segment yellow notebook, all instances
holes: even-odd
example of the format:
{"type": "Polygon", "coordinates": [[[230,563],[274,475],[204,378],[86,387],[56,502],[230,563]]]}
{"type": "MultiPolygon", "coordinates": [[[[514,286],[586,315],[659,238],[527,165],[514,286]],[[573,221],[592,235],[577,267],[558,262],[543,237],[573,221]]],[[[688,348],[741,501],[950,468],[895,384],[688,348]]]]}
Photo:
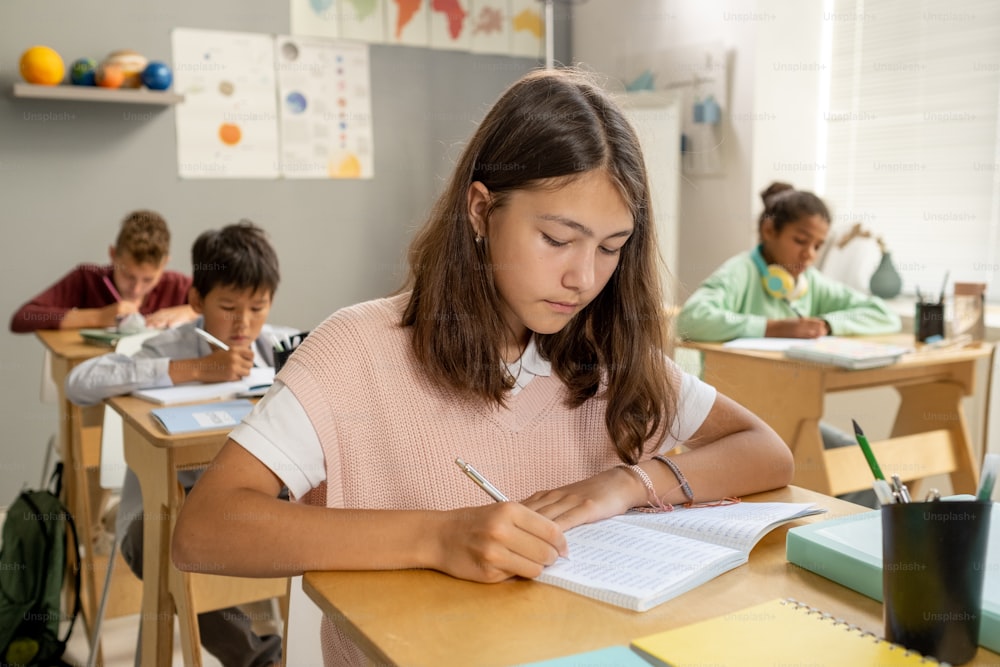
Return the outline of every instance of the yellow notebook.
{"type": "Polygon", "coordinates": [[[914,665],[935,665],[939,663],[868,633],[796,601],[776,599],[762,604],[686,626],[635,639],[631,644],[632,648],[655,665],[682,667],[694,665],[737,665],[741,667],[771,667],[775,665],[796,664],[862,667],[871,666],[888,667],[914,665]]]}

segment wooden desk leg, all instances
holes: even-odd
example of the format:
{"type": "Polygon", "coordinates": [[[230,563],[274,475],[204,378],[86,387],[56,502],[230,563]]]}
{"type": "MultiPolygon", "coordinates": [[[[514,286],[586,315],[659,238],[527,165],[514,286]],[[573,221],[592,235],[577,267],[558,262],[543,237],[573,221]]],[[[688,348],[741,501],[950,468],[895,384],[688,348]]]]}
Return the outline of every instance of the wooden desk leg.
{"type": "MultiPolygon", "coordinates": [[[[937,429],[947,429],[950,435],[950,444],[957,466],[950,476],[954,493],[975,493],[979,473],[978,464],[973,455],[972,445],[961,401],[965,391],[961,384],[949,382],[936,382],[896,388],[902,399],[892,431],[892,436],[909,435],[937,429]]],[[[927,476],[919,470],[908,471],[900,474],[906,479],[917,479],[927,476]]]]}
{"type": "MultiPolygon", "coordinates": [[[[202,667],[200,632],[197,620],[197,614],[193,604],[193,595],[190,575],[177,569],[169,562],[170,591],[176,607],[179,621],[182,649],[185,665],[189,667],[202,667]]],[[[171,532],[172,533],[185,493],[180,483],[175,481],[171,505],[172,509],[170,518],[171,532]]]]}
{"type": "Polygon", "coordinates": [[[771,426],[792,450],[795,462],[794,484],[823,493],[829,493],[831,486],[818,424],[822,416],[824,391],[822,376],[823,370],[815,365],[796,362],[705,351],[703,355],[703,378],[719,391],[744,406],[771,426]]]}
{"type": "Polygon", "coordinates": [[[168,506],[171,485],[176,483],[176,476],[171,474],[170,450],[150,447],[136,428],[125,421],[123,425],[126,461],[138,478],[142,492],[144,517],[142,622],[140,642],[141,662],[143,666],[170,666],[172,662],[173,619],[175,610],[169,591],[169,560],[170,522],[168,506]]]}

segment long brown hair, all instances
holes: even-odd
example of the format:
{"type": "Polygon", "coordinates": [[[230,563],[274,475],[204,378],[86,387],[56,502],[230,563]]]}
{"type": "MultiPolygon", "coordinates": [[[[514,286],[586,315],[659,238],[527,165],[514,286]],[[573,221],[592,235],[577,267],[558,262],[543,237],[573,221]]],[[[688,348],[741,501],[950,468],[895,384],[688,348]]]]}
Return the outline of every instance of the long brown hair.
{"type": "Polygon", "coordinates": [[[664,311],[657,267],[658,257],[646,170],[636,134],[617,104],[581,71],[563,70],[533,71],[510,86],[487,114],[460,157],[450,181],[409,250],[410,272],[406,285],[412,293],[401,323],[412,328],[413,351],[434,381],[501,405],[508,389],[502,352],[507,330],[501,314],[500,298],[494,286],[488,246],[477,242],[468,214],[467,191],[478,180],[491,192],[493,211],[502,206],[511,191],[552,187],[591,170],[603,170],[618,187],[633,216],[634,231],[622,250],[618,267],[601,293],[560,332],[535,336],[541,353],[551,361],[554,373],[567,385],[569,406],[577,407],[606,387],[607,404],[605,424],[622,461],[637,462],[649,438],[664,433],[676,409],[675,388],[671,386],[664,357],[666,341],[664,311]]]}

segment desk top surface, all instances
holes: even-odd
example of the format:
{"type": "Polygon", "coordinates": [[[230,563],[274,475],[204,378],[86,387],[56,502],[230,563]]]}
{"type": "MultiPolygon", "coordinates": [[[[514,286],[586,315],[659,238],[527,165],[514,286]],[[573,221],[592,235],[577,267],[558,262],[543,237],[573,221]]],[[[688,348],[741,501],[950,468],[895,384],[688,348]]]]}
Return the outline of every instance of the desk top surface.
{"type": "MultiPolygon", "coordinates": [[[[459,580],[437,572],[417,570],[382,572],[310,572],[304,576],[304,588],[311,598],[365,649],[384,662],[409,665],[434,665],[515,664],[627,643],[634,638],[724,614],[775,598],[790,597],[844,619],[882,637],[882,604],[785,561],[785,537],[789,526],[868,510],[863,507],[800,488],[789,487],[748,497],[747,501],[813,502],[829,510],[827,514],[802,519],[773,529],[754,547],[749,562],[647,612],[633,612],[586,598],[556,587],[527,580],[518,580],[489,585],[459,580]]],[[[996,655],[981,648],[974,664],[998,664],[996,655]]]]}
{"type": "Polygon", "coordinates": [[[67,329],[65,330],[39,330],[35,332],[36,336],[49,351],[57,357],[73,360],[82,360],[112,352],[112,348],[90,344],[83,339],[77,329],[67,329]]]}
{"type": "MultiPolygon", "coordinates": [[[[979,341],[961,346],[937,348],[915,343],[913,334],[892,334],[891,335],[858,337],[856,339],[915,349],[913,352],[902,355],[896,363],[878,368],[919,366],[975,360],[989,356],[993,350],[993,343],[979,341]]],[[[820,365],[839,372],[858,372],[827,364],[819,364],[797,360],[788,360],[781,351],[757,350],[726,347],[722,342],[707,342],[683,341],[678,343],[679,347],[694,349],[705,352],[730,354],[767,359],[781,359],[796,363],[820,365]]]]}

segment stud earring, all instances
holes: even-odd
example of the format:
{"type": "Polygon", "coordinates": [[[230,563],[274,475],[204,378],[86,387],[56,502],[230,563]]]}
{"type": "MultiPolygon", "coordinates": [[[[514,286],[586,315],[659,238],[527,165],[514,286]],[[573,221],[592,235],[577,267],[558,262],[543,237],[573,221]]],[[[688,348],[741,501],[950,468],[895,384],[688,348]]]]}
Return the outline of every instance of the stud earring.
{"type": "Polygon", "coordinates": [[[485,238],[477,233],[475,237],[475,243],[480,246],[484,243],[485,239],[485,238]]]}

